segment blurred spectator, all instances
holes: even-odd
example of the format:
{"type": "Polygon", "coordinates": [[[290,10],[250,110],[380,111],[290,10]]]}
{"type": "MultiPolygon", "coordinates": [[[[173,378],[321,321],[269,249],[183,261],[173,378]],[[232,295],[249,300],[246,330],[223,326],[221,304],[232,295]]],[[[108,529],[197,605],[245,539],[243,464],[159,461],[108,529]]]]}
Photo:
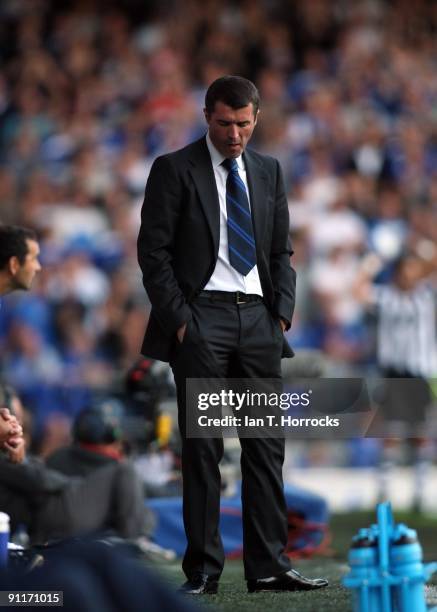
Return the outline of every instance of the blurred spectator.
{"type": "Polygon", "coordinates": [[[377,356],[381,375],[385,378],[380,405],[385,426],[384,453],[380,468],[380,499],[389,499],[388,489],[393,465],[399,456],[399,439],[408,438],[413,443],[415,469],[413,506],[417,511],[422,508],[423,493],[427,485],[429,468],[432,457],[432,444],[426,434],[427,409],[431,406],[431,391],[428,381],[437,373],[436,301],[434,288],[430,284],[429,279],[437,270],[437,250],[434,246],[433,258],[426,262],[415,254],[407,253],[400,256],[393,267],[391,283],[383,285],[372,283],[372,273],[380,271],[381,263],[376,256],[369,256],[356,283],[355,293],[362,302],[375,309],[377,316],[377,356]]]}
{"type": "MultiPolygon", "coordinates": [[[[122,404],[114,398],[106,398],[81,411],[76,418],[73,427],[73,444],[59,448],[52,453],[46,460],[47,466],[68,476],[77,476],[85,478],[96,471],[109,466],[115,466],[122,463],[133,467],[124,451],[124,433],[122,427],[122,419],[124,412],[122,404]]],[[[174,558],[174,551],[167,550],[150,541],[146,535],[155,526],[155,519],[153,513],[145,506],[143,510],[146,528],[140,538],[136,538],[136,542],[143,553],[167,560],[174,558]]],[[[140,477],[136,474],[136,487],[140,489],[140,477]]]]}
{"type": "Polygon", "coordinates": [[[203,131],[202,103],[205,88],[219,75],[237,73],[255,80],[264,99],[254,146],[280,159],[288,187],[292,230],[301,234],[298,291],[307,298],[298,303],[290,340],[298,349],[320,348],[335,372],[366,371],[376,365],[369,342],[368,317],[350,289],[363,251],[371,249],[389,265],[404,250],[437,239],[437,142],[435,126],[436,73],[435,68],[435,12],[430,2],[314,0],[310,3],[278,1],[188,0],[167,10],[165,3],[109,2],[103,15],[98,0],[62,2],[14,0],[1,5],[0,142],[0,223],[23,223],[39,231],[43,270],[31,299],[4,301],[0,322],[1,372],[11,376],[40,422],[59,409],[73,416],[88,403],[92,390],[112,389],[137,357],[146,307],[135,251],[142,194],[153,157],[190,142],[203,131]],[[39,350],[42,365],[34,363],[39,350]]]}
{"type": "Polygon", "coordinates": [[[114,401],[107,400],[85,409],[78,414],[73,425],[73,444],[55,450],[46,460],[46,465],[69,476],[85,476],[102,466],[119,462],[124,458],[122,439],[121,406],[114,401]]]}
{"type": "MultiPolygon", "coordinates": [[[[144,538],[150,529],[140,484],[134,468],[127,463],[111,463],[92,471],[82,478],[71,478],[47,467],[40,460],[28,455],[25,462],[14,461],[11,463],[0,456],[0,507],[10,515],[12,532],[20,525],[25,525],[33,543],[42,543],[50,539],[63,538],[95,531],[112,530],[121,537],[139,539],[144,538]]],[[[12,458],[25,455],[25,444],[22,438],[20,444],[8,451],[12,458]]],[[[16,401],[17,421],[21,422],[22,410],[21,403],[16,401]]]]}
{"type": "Polygon", "coordinates": [[[147,612],[159,612],[171,610],[175,612],[193,612],[200,609],[185,598],[178,596],[145,567],[132,553],[131,548],[119,542],[76,538],[37,550],[44,554],[44,563],[32,571],[27,571],[27,567],[18,569],[10,564],[0,572],[0,587],[5,590],[14,591],[50,591],[61,590],[63,595],[62,606],[65,612],[75,612],[80,609],[89,612],[100,612],[104,610],[115,612],[142,612],[147,601],[147,612]]]}

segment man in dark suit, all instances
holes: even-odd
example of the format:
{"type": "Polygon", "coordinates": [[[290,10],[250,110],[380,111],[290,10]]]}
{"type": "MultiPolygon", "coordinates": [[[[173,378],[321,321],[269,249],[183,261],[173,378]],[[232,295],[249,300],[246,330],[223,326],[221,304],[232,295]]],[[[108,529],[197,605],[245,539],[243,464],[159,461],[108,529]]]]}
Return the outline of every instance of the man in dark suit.
{"type": "MultiPolygon", "coordinates": [[[[185,385],[187,378],[280,378],[280,359],[294,355],[282,335],[290,326],[294,307],[295,273],[290,265],[289,217],[281,170],[276,160],[245,149],[258,118],[259,94],[253,83],[241,77],[225,76],[212,83],[206,94],[204,114],[209,128],[206,136],[182,149],[156,159],[147,182],[138,242],[138,255],[144,283],[152,308],[142,349],[144,355],[170,362],[177,386],[180,429],[183,443],[182,458],[184,503],[183,514],[188,543],[183,563],[187,581],[182,588],[183,593],[216,593],[224,561],[224,553],[219,531],[220,474],[218,465],[223,455],[223,438],[192,438],[186,435],[186,417],[194,407],[186,404],[185,385]]],[[[287,539],[286,509],[283,491],[282,473],[284,439],[241,439],[242,495],[244,535],[244,566],[249,591],[311,589],[326,586],[326,580],[305,578],[292,569],[284,551],[287,539]]]]}

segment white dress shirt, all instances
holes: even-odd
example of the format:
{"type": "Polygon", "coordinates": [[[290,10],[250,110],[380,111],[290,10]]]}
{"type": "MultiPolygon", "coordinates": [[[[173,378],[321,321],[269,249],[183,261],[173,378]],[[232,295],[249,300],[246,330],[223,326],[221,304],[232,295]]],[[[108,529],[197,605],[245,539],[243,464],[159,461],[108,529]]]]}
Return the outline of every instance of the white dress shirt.
{"type": "MultiPolygon", "coordinates": [[[[205,287],[206,290],[234,292],[239,291],[248,294],[252,294],[263,295],[257,266],[255,266],[245,277],[230,265],[229,259],[228,242],[227,218],[226,195],[226,183],[228,171],[221,165],[225,158],[214,146],[210,138],[209,133],[207,133],[206,140],[214,172],[219,200],[220,212],[220,232],[218,257],[214,271],[205,287]]],[[[241,154],[236,160],[238,167],[238,173],[245,185],[250,207],[250,199],[245,167],[241,154]]]]}

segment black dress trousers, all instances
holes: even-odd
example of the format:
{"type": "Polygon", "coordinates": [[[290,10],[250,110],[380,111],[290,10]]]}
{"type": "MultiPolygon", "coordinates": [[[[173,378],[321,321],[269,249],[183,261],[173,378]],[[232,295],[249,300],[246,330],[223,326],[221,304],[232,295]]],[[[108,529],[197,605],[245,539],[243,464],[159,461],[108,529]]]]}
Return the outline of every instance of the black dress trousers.
{"type": "MultiPolygon", "coordinates": [[[[188,544],[183,562],[183,570],[189,579],[198,571],[218,578],[223,570],[224,554],[219,528],[221,482],[220,478],[219,463],[223,455],[223,438],[186,438],[186,412],[195,408],[186,405],[185,384],[187,378],[265,378],[278,379],[281,375],[280,363],[283,344],[283,337],[280,321],[272,316],[262,300],[238,304],[199,296],[191,304],[192,318],[189,323],[182,343],[175,340],[170,361],[177,387],[180,432],[182,436],[183,516],[188,544]]],[[[287,541],[287,518],[282,476],[284,453],[284,438],[240,438],[241,452],[244,563],[246,580],[282,574],[292,567],[283,552],[287,541]]]]}

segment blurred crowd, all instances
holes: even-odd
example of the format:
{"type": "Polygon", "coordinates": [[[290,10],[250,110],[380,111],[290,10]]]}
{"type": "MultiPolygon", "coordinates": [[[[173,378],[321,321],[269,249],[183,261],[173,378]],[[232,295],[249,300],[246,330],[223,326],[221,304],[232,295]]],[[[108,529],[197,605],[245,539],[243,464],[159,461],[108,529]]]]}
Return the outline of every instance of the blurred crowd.
{"type": "Polygon", "coordinates": [[[388,270],[392,261],[407,249],[432,258],[437,236],[437,6],[426,0],[367,1],[327,0],[225,0],[97,1],[3,0],[0,7],[0,221],[33,227],[40,238],[42,271],[31,292],[3,299],[0,321],[1,375],[20,392],[26,403],[38,414],[63,411],[72,417],[86,404],[92,391],[115,388],[136,359],[149,310],[136,261],[136,243],[143,192],[151,164],[157,155],[180,147],[206,132],[202,112],[204,91],[213,79],[224,74],[239,74],[254,80],[261,93],[261,113],[252,146],[281,160],[288,191],[295,266],[298,272],[297,310],[289,338],[293,348],[321,350],[335,374],[370,368],[375,360],[368,317],[352,290],[365,253],[376,252],[388,270]]]}

